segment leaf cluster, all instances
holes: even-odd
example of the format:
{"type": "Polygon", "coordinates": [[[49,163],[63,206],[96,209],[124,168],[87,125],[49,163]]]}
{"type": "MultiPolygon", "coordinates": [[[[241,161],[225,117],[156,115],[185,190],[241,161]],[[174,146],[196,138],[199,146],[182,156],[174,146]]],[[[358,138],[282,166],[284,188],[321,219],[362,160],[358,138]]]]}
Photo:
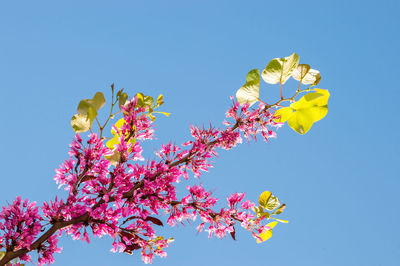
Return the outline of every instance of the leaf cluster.
{"type": "Polygon", "coordinates": [[[277,197],[273,195],[270,191],[264,191],[259,197],[259,206],[253,208],[253,210],[256,214],[257,219],[265,219],[269,220],[271,219],[276,221],[267,224],[266,227],[267,229],[263,231],[259,234],[259,238],[257,240],[257,244],[265,241],[272,237],[272,229],[280,222],[284,223],[288,223],[288,221],[280,219],[275,218],[275,215],[278,215],[282,213],[286,207],[286,204],[282,204],[277,197]]]}
{"type": "MultiPolygon", "coordinates": [[[[104,124],[101,124],[97,118],[99,110],[105,105],[106,101],[102,92],[97,92],[92,99],[84,99],[79,102],[77,110],[77,114],[74,115],[71,120],[71,126],[76,133],[82,133],[92,129],[93,123],[96,119],[97,120],[101,137],[102,136],[103,130],[111,119],[114,119],[117,114],[122,113],[122,108],[127,102],[129,97],[127,93],[122,89],[114,93],[114,83],[111,86],[112,97],[110,113],[104,124]],[[113,114],[113,109],[117,104],[120,110],[113,114]]],[[[171,114],[166,112],[153,111],[164,104],[163,96],[161,93],[156,100],[151,96],[147,96],[142,93],[138,93],[135,95],[136,101],[136,108],[146,113],[147,116],[154,122],[156,118],[153,114],[158,113],[168,116],[171,114]]],[[[122,137],[121,128],[126,122],[122,116],[114,125],[111,129],[112,137],[107,141],[106,146],[113,151],[112,155],[106,157],[114,166],[119,161],[120,156],[115,147],[121,142],[120,139],[122,137]]],[[[128,139],[128,144],[136,144],[136,139],[134,136],[128,139]]],[[[124,137],[127,137],[125,133],[124,137]]]]}
{"type": "Polygon", "coordinates": [[[328,100],[330,95],[328,90],[313,88],[312,87],[317,85],[321,81],[321,76],[318,70],[312,69],[308,64],[299,64],[299,57],[295,52],[291,55],[283,58],[275,58],[270,61],[260,75],[259,69],[253,69],[249,71],[246,78],[246,83],[236,92],[236,98],[241,105],[252,105],[260,100],[260,85],[261,77],[266,83],[273,84],[280,83],[281,100],[271,105],[265,104],[269,107],[281,108],[276,111],[276,122],[288,122],[289,126],[299,134],[304,134],[308,132],[314,122],[318,121],[325,117],[328,111],[328,100]],[[282,91],[282,85],[285,84],[290,77],[292,77],[299,82],[299,86],[294,96],[290,98],[284,99],[282,91]],[[295,97],[300,93],[313,91],[312,90],[316,92],[308,93],[296,102],[295,97]],[[292,102],[290,106],[286,107],[279,105],[286,101],[292,102]],[[302,84],[311,86],[304,90],[300,90],[302,84]]]}

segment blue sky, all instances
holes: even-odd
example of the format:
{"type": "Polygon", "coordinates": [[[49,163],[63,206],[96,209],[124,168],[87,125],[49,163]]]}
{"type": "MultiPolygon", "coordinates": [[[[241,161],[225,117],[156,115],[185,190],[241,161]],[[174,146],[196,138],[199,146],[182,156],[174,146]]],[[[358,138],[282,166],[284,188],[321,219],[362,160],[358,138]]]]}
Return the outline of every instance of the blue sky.
{"type": "MultiPolygon", "coordinates": [[[[7,204],[17,195],[41,202],[62,194],[53,180],[54,170],[67,156],[68,146],[74,134],[69,123],[80,99],[92,97],[96,91],[107,92],[111,83],[133,95],[138,92],[156,96],[160,93],[165,94],[164,110],[173,113],[169,118],[159,117],[157,128],[157,140],[147,144],[145,155],[152,156],[153,149],[170,140],[180,143],[189,139],[189,124],[203,125],[210,122],[219,126],[230,103],[229,97],[244,83],[246,74],[252,68],[263,69],[272,58],[298,53],[301,61],[321,71],[322,80],[318,87],[330,90],[329,114],[302,137],[286,126],[278,130],[278,137],[268,144],[262,141],[247,143],[227,152],[221,152],[211,171],[202,177],[202,182],[221,199],[233,192],[245,192],[249,199],[256,201],[261,191],[270,190],[288,205],[283,216],[291,223],[279,225],[268,243],[259,244],[244,230],[238,229],[237,240],[208,238],[206,233],[197,235],[194,225],[163,229],[164,236],[173,236],[176,240],[167,251],[168,258],[154,260],[153,265],[262,265],[285,266],[299,265],[316,266],[344,265],[357,266],[399,265],[400,261],[399,198],[399,124],[397,103],[400,96],[399,78],[399,1],[230,1],[64,1],[1,1],[0,6],[0,58],[1,126],[2,152],[0,156],[1,182],[0,205],[7,204]]],[[[110,254],[110,239],[95,240],[90,245],[63,237],[60,243],[64,248],[63,253],[56,255],[56,265],[137,265],[142,263],[140,255],[110,254]]],[[[265,84],[260,91],[263,99],[275,99],[280,95],[278,87],[265,84]]]]}

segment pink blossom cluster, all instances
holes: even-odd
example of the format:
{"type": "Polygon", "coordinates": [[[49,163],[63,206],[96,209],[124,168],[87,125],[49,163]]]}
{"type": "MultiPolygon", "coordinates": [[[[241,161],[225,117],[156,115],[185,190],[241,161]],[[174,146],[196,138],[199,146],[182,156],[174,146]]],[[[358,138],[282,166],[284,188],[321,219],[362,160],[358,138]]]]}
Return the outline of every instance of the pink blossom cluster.
{"type": "Polygon", "coordinates": [[[219,212],[217,212],[212,209],[218,200],[212,197],[211,192],[206,192],[202,186],[188,186],[187,189],[191,193],[180,201],[176,202],[175,201],[168,212],[170,215],[167,222],[172,226],[185,219],[189,219],[196,220],[197,215],[199,215],[202,222],[197,227],[198,232],[202,232],[206,226],[210,238],[214,234],[219,238],[224,238],[228,232],[234,240],[235,238],[235,225],[238,223],[244,228],[252,233],[255,238],[257,238],[259,233],[266,229],[261,223],[262,218],[257,218],[250,210],[256,205],[249,200],[243,201],[245,194],[243,193],[234,193],[227,198],[228,204],[228,208],[221,208],[219,212]]]}
{"type": "Polygon", "coordinates": [[[52,263],[54,263],[54,259],[53,254],[56,253],[61,253],[62,249],[62,248],[57,246],[58,240],[57,235],[51,235],[45,242],[41,244],[38,250],[39,251],[38,260],[38,265],[44,265],[52,263]]]}
{"type": "MultiPolygon", "coordinates": [[[[30,251],[31,245],[42,228],[41,221],[42,219],[38,212],[38,206],[36,206],[36,202],[29,202],[27,199],[23,201],[19,195],[8,207],[3,206],[0,215],[0,229],[2,233],[0,235],[0,248],[3,248],[7,250],[15,251],[21,249],[26,249],[30,251]]],[[[30,260],[30,255],[26,255],[20,258],[26,261],[30,260]]]]}
{"type": "MultiPolygon", "coordinates": [[[[107,235],[114,239],[111,251],[130,253],[140,249],[144,263],[150,263],[155,255],[162,257],[166,256],[165,248],[169,246],[171,240],[157,235],[156,228],[164,225],[160,216],[167,214],[166,223],[172,226],[190,219],[194,221],[198,215],[201,221],[197,231],[207,230],[210,237],[214,234],[218,237],[223,237],[228,233],[235,239],[235,225],[239,224],[255,236],[266,229],[261,223],[261,219],[256,219],[251,212],[254,203],[243,201],[244,193],[235,193],[228,197],[228,206],[217,211],[212,210],[218,201],[200,185],[188,186],[189,194],[181,199],[177,198],[176,184],[181,181],[181,177],[188,180],[190,171],[196,178],[213,165],[211,159],[217,156],[217,148],[229,150],[242,142],[241,132],[247,140],[260,134],[267,140],[275,135],[271,128],[281,126],[273,121],[273,115],[263,103],[254,110],[245,105],[241,107],[236,101],[227,112],[226,117],[235,120],[224,124],[228,127],[223,129],[198,127],[192,126],[190,131],[194,139],[186,142],[180,147],[171,143],[162,146],[156,153],[160,160],[150,160],[140,164],[142,149],[138,140],[153,139],[154,132],[152,121],[148,116],[149,106],[138,106],[136,96],[122,107],[125,123],[119,128],[113,127],[114,132],[119,136],[119,142],[111,149],[105,146],[104,141],[96,133],[90,134],[86,143],[78,133],[70,146],[69,158],[56,170],[55,181],[69,193],[65,201],[56,197],[54,201],[44,202],[42,208],[43,216],[39,216],[35,203],[21,202],[20,197],[11,205],[0,213],[0,229],[5,232],[0,237],[0,247],[9,250],[28,249],[42,228],[44,223],[48,224],[44,235],[48,237],[35,248],[39,250],[39,264],[54,263],[53,253],[62,251],[57,245],[58,237],[64,233],[89,243],[91,235],[99,237],[107,235]],[[109,158],[116,155],[118,159],[115,165],[111,164],[109,158]]],[[[29,257],[19,257],[28,261],[29,257]]]]}
{"type": "Polygon", "coordinates": [[[269,107],[263,103],[260,102],[258,108],[254,109],[249,108],[248,103],[242,106],[236,101],[231,97],[233,104],[226,113],[226,118],[232,118],[236,121],[234,123],[230,122],[224,121],[224,124],[228,126],[233,125],[237,125],[239,129],[244,135],[247,140],[251,138],[256,139],[256,134],[261,134],[266,141],[270,138],[276,137],[276,132],[273,131],[272,128],[277,128],[283,125],[282,123],[278,123],[274,121],[274,116],[269,107]]]}
{"type": "Polygon", "coordinates": [[[136,139],[141,140],[152,139],[154,135],[154,130],[152,126],[153,121],[150,118],[146,113],[150,106],[137,106],[137,97],[135,97],[129,101],[123,106],[121,106],[124,116],[125,123],[121,129],[124,134],[128,134],[134,131],[136,139]]]}

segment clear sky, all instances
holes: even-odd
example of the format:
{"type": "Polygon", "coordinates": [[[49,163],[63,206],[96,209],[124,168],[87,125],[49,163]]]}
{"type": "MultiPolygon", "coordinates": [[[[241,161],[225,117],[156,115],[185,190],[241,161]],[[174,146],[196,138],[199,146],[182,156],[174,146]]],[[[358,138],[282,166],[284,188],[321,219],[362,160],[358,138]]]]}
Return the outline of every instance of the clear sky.
{"type": "MultiPolygon", "coordinates": [[[[399,192],[399,123],[397,102],[400,97],[399,78],[400,20],[398,16],[400,2],[395,0],[365,1],[346,0],[328,1],[114,1],[4,1],[0,3],[0,55],[1,129],[2,151],[0,156],[1,182],[0,204],[4,205],[18,195],[40,203],[62,193],[53,180],[54,170],[67,156],[68,146],[74,135],[69,123],[80,99],[92,97],[96,91],[108,92],[109,85],[114,82],[117,88],[125,88],[130,95],[140,92],[156,96],[160,93],[165,94],[164,110],[173,113],[169,118],[159,117],[157,128],[157,140],[146,145],[146,155],[153,156],[153,149],[170,140],[180,143],[189,139],[189,124],[213,124],[220,126],[230,102],[229,98],[244,82],[247,71],[253,68],[263,69],[272,58],[298,53],[301,61],[321,71],[322,80],[319,86],[331,91],[328,115],[302,137],[286,126],[278,130],[278,137],[268,144],[262,141],[246,143],[228,152],[221,152],[211,171],[202,177],[203,184],[222,199],[233,192],[245,192],[249,199],[256,201],[261,191],[270,190],[288,205],[282,217],[291,221],[275,228],[273,237],[267,243],[259,244],[244,230],[238,229],[237,240],[208,238],[206,233],[196,234],[195,226],[189,225],[163,229],[164,236],[173,236],[176,240],[167,251],[167,259],[155,258],[153,265],[186,265],[357,266],[400,265],[399,192]]],[[[111,239],[94,240],[90,245],[65,237],[60,241],[65,250],[56,256],[56,265],[142,265],[140,256],[109,253],[111,239]]],[[[277,99],[280,89],[265,84],[260,91],[263,99],[277,99]]]]}

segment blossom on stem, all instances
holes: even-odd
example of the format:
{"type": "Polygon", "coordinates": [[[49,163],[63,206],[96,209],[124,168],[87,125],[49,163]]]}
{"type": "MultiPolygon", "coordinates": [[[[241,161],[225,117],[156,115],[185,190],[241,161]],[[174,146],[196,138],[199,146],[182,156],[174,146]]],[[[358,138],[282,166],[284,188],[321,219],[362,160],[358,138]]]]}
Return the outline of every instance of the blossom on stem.
{"type": "MultiPolygon", "coordinates": [[[[14,251],[25,248],[29,250],[31,245],[42,228],[41,222],[42,218],[39,214],[39,209],[35,202],[29,202],[27,198],[24,202],[19,195],[13,202],[6,207],[4,205],[0,214],[0,248],[14,251]]],[[[24,260],[30,260],[29,256],[25,256],[24,260]]]]}

